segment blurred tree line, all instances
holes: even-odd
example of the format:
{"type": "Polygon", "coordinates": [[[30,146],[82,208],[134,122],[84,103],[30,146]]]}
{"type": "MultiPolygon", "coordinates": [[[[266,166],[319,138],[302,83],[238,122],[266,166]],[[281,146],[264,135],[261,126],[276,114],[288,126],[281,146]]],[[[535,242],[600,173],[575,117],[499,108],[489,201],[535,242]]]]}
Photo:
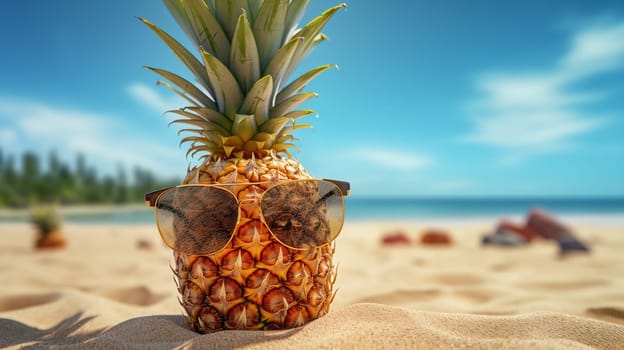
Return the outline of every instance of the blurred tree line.
{"type": "Polygon", "coordinates": [[[46,166],[42,162],[38,155],[32,152],[26,152],[21,155],[20,167],[16,165],[15,157],[6,155],[0,149],[0,207],[21,208],[40,203],[77,204],[119,204],[143,201],[143,197],[145,193],[159,188],[179,183],[176,179],[166,180],[158,179],[154,174],[147,170],[137,167],[132,170],[132,179],[123,167],[119,166],[115,175],[99,176],[94,168],[88,165],[83,154],[78,154],[73,168],[62,161],[55,152],[49,153],[46,166]]]}

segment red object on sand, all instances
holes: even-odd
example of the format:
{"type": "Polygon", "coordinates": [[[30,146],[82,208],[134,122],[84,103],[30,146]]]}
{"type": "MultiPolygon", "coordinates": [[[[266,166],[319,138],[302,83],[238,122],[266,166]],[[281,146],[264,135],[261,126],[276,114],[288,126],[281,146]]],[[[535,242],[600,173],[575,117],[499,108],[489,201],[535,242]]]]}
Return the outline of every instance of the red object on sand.
{"type": "Polygon", "coordinates": [[[393,231],[383,235],[381,243],[384,245],[407,245],[411,244],[411,241],[407,235],[404,231],[393,231]]]}
{"type": "Polygon", "coordinates": [[[442,230],[430,229],[425,231],[421,234],[420,243],[427,245],[449,245],[453,243],[453,241],[449,233],[442,230]]]}
{"type": "Polygon", "coordinates": [[[571,231],[568,227],[557,221],[554,217],[539,209],[533,209],[529,214],[526,225],[527,229],[544,238],[557,240],[562,237],[571,236],[571,231]]]}
{"type": "Polygon", "coordinates": [[[532,240],[537,234],[532,230],[525,226],[519,225],[507,220],[502,220],[498,225],[495,232],[502,232],[500,231],[510,232],[514,233],[524,238],[528,242],[532,240]]]}

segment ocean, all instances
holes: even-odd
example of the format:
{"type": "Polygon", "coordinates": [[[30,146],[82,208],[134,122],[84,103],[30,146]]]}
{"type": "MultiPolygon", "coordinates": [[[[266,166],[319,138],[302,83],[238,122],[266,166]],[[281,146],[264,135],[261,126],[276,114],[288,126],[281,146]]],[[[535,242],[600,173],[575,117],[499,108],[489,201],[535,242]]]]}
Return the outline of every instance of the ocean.
{"type": "MultiPolygon", "coordinates": [[[[624,197],[596,198],[496,198],[346,198],[346,221],[371,220],[411,220],[457,218],[461,219],[487,217],[523,217],[533,208],[540,208],[555,215],[606,215],[624,218],[624,197]]],[[[154,222],[153,209],[138,205],[118,207],[69,208],[63,211],[65,223],[106,223],[129,224],[145,224],[154,222]]],[[[27,212],[23,211],[13,212],[0,212],[0,222],[27,221],[27,212]]]]}
{"type": "Polygon", "coordinates": [[[381,219],[386,218],[390,219],[459,218],[518,216],[524,216],[533,208],[540,208],[554,214],[561,215],[624,215],[624,197],[598,198],[508,198],[504,197],[490,198],[431,198],[371,199],[350,199],[347,205],[347,217],[355,219],[381,219]]]}

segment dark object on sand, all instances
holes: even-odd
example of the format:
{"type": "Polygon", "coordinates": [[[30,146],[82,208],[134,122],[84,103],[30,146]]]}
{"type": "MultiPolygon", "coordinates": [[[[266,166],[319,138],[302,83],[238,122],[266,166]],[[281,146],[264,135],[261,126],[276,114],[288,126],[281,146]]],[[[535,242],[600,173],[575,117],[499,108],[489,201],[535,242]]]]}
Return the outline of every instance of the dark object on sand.
{"type": "Polygon", "coordinates": [[[513,247],[526,245],[528,242],[524,237],[514,232],[505,230],[501,230],[499,229],[492,234],[484,235],[482,239],[482,245],[489,245],[509,247],[513,247]]]}
{"type": "Polygon", "coordinates": [[[523,226],[515,224],[506,220],[501,221],[498,225],[495,232],[491,234],[483,236],[482,240],[482,244],[486,245],[507,246],[521,246],[527,244],[536,237],[540,237],[549,240],[556,241],[559,245],[561,256],[573,252],[582,252],[586,253],[590,251],[588,246],[575,237],[572,230],[541,209],[532,209],[527,218],[526,225],[523,226]]]}
{"type": "Polygon", "coordinates": [[[589,247],[585,244],[573,236],[571,235],[569,236],[563,236],[558,238],[557,241],[559,244],[560,250],[560,254],[563,255],[570,253],[578,252],[583,253],[589,253],[590,251],[589,247]]]}
{"type": "Polygon", "coordinates": [[[517,235],[523,238],[525,242],[529,242],[536,237],[536,233],[527,227],[523,225],[519,225],[508,220],[502,220],[498,225],[495,232],[503,232],[517,235]]]}
{"type": "Polygon", "coordinates": [[[527,229],[525,226],[516,224],[508,220],[502,220],[497,226],[495,232],[491,234],[483,236],[482,240],[482,244],[486,245],[490,245],[512,247],[521,246],[525,245],[535,237],[535,233],[527,229]]]}
{"type": "Polygon", "coordinates": [[[449,233],[445,231],[441,230],[434,229],[430,229],[425,231],[421,235],[420,240],[421,244],[428,245],[452,245],[453,241],[449,233]]]}
{"type": "Polygon", "coordinates": [[[381,241],[382,245],[407,245],[411,244],[411,240],[405,232],[401,230],[396,230],[398,231],[395,231],[384,234],[381,241]]]}
{"type": "Polygon", "coordinates": [[[553,217],[542,210],[538,209],[533,209],[528,216],[526,227],[538,235],[546,239],[551,239],[558,242],[560,249],[560,254],[564,255],[565,254],[575,252],[589,252],[590,250],[588,246],[575,237],[571,229],[558,221],[553,217]]]}

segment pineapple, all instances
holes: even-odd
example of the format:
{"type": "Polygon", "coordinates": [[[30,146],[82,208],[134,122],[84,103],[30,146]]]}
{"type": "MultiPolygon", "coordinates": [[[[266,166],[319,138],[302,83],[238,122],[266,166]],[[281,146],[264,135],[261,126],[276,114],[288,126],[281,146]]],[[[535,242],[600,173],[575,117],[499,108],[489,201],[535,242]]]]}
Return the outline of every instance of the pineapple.
{"type": "Polygon", "coordinates": [[[67,239],[61,230],[62,222],[62,217],[55,205],[38,205],[31,208],[30,222],[36,227],[38,236],[35,245],[36,249],[64,248],[67,244],[67,239]]]}
{"type": "MultiPolygon", "coordinates": [[[[333,288],[336,272],[332,259],[334,251],[334,244],[302,250],[288,248],[275,239],[260,218],[260,207],[256,198],[271,185],[280,182],[311,178],[307,171],[292,155],[294,131],[311,126],[297,121],[316,112],[298,107],[317,94],[302,91],[308,82],[334,65],[324,65],[291,79],[298,65],[311,50],[327,38],[320,31],[334,14],[347,5],[343,4],[330,8],[301,28],[296,28],[310,0],[164,0],[167,7],[194,45],[197,52],[197,57],[160,28],[144,19],[139,19],[158,35],[195,76],[198,86],[174,73],[159,68],[145,67],[165,79],[159,82],[186,100],[188,107],[170,111],[180,117],[175,122],[189,127],[180,131],[186,134],[180,143],[189,145],[187,154],[200,160],[199,165],[187,171],[183,184],[223,184],[236,195],[241,204],[241,218],[233,237],[225,248],[209,255],[199,256],[174,251],[174,272],[182,306],[194,331],[205,332],[224,329],[280,329],[297,327],[326,314],[334,297],[333,288]]],[[[308,200],[303,189],[289,194],[303,205],[308,200]]]]}

